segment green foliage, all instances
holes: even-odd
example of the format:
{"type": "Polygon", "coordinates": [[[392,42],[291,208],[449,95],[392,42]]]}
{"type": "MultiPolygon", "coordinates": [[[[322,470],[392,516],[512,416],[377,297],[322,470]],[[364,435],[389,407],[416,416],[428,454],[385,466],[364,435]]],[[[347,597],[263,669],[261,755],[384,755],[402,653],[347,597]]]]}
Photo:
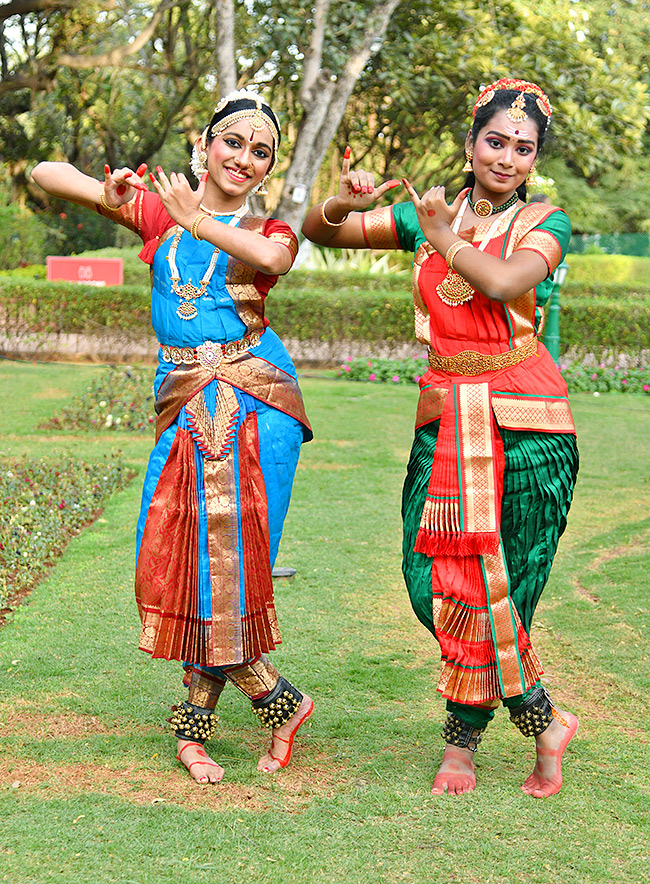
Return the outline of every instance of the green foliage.
{"type": "Polygon", "coordinates": [[[627,255],[595,253],[581,254],[570,253],[565,257],[569,267],[566,281],[562,290],[579,288],[581,293],[601,291],[607,293],[608,287],[612,286],[612,295],[617,294],[623,296],[625,287],[629,291],[637,288],[650,291],[650,258],[627,255]]]}
{"type": "Polygon", "coordinates": [[[56,248],[61,239],[32,212],[13,205],[0,205],[0,270],[32,264],[43,260],[43,256],[51,249],[56,248]]]}
{"type": "Polygon", "coordinates": [[[11,598],[34,584],[61,553],[70,539],[95,517],[107,498],[115,491],[125,486],[132,476],[118,456],[94,464],[71,458],[32,458],[12,459],[4,457],[0,459],[0,608],[4,607],[11,598]]]}
{"type": "MultiPolygon", "coordinates": [[[[562,365],[561,370],[570,392],[605,392],[640,393],[650,396],[650,366],[639,368],[611,367],[602,363],[597,367],[591,364],[575,363],[571,365],[562,365]]],[[[379,357],[348,359],[338,368],[337,375],[345,380],[382,383],[405,384],[417,384],[427,369],[426,355],[419,355],[408,359],[396,360],[379,357]]]]}
{"type": "Polygon", "coordinates": [[[376,357],[367,358],[348,358],[339,368],[337,372],[338,376],[351,381],[384,382],[395,384],[417,384],[428,367],[425,355],[417,355],[409,358],[399,359],[392,359],[376,357]]]}
{"type": "Polygon", "coordinates": [[[150,370],[131,366],[109,366],[93,380],[84,393],[76,397],[49,420],[42,425],[41,429],[62,430],[90,430],[98,432],[112,431],[123,432],[150,433],[154,419],[154,400],[150,370]]]}

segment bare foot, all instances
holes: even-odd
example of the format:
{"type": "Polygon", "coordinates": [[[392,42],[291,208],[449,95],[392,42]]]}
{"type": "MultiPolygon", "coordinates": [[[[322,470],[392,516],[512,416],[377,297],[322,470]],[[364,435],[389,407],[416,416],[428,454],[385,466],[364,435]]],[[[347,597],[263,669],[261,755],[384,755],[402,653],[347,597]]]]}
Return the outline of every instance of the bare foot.
{"type": "Polygon", "coordinates": [[[272,742],[270,748],[261,758],[256,768],[261,772],[273,773],[282,768],[286,767],[290,760],[291,756],[294,737],[300,727],[312,714],[314,707],[313,702],[305,693],[300,705],[292,717],[280,727],[272,730],[272,742]]]}
{"type": "Polygon", "coordinates": [[[450,744],[446,744],[441,765],[433,783],[431,791],[435,796],[446,792],[451,795],[460,795],[471,791],[475,788],[476,782],[474,771],[474,752],[466,748],[460,748],[450,744]]]}
{"type": "Polygon", "coordinates": [[[192,741],[179,739],[177,745],[177,758],[188,770],[195,781],[202,785],[219,783],[226,772],[208,756],[202,744],[192,741]]]}
{"type": "Polygon", "coordinates": [[[525,793],[537,798],[548,797],[559,792],[562,785],[562,756],[567,746],[578,730],[578,719],[572,714],[555,709],[557,715],[545,731],[536,737],[536,747],[537,757],[535,767],[532,774],[527,778],[521,788],[525,793]]]}

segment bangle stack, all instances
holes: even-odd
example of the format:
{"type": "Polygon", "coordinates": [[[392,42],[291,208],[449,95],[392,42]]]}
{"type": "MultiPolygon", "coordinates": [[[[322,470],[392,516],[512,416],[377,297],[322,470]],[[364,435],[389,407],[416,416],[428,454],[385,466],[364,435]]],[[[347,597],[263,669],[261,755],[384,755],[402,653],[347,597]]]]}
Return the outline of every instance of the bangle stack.
{"type": "Polygon", "coordinates": [[[464,240],[456,240],[448,249],[445,256],[445,260],[448,266],[453,270],[453,260],[459,251],[463,248],[468,247],[472,247],[470,243],[464,240]]]}
{"type": "Polygon", "coordinates": [[[329,197],[322,203],[320,212],[321,218],[324,224],[329,227],[339,227],[343,225],[346,221],[350,213],[347,213],[343,219],[339,222],[333,222],[329,220],[326,216],[325,212],[325,208],[330,201],[335,198],[333,196],[329,197]]]}
{"type": "Polygon", "coordinates": [[[200,226],[201,222],[207,218],[212,218],[208,213],[200,212],[194,219],[192,223],[190,228],[190,232],[192,236],[195,240],[200,240],[201,238],[198,234],[199,224],[200,226]]]}
{"type": "Polygon", "coordinates": [[[120,206],[112,206],[108,204],[106,200],[105,194],[103,191],[100,196],[99,201],[100,205],[106,210],[111,212],[115,212],[119,210],[120,206]]]}

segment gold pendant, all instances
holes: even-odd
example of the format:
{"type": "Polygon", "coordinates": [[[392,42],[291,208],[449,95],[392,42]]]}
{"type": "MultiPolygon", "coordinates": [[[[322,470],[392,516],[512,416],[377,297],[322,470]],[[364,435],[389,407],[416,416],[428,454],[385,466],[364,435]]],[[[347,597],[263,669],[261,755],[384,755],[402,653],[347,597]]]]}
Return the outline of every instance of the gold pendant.
{"type": "Polygon", "coordinates": [[[492,203],[488,200],[483,198],[476,201],[473,205],[473,210],[476,215],[480,217],[486,217],[490,216],[493,212],[493,207],[492,203]]]}
{"type": "Polygon", "coordinates": [[[472,299],[475,291],[471,284],[456,272],[450,269],[441,283],[437,287],[436,292],[442,301],[449,306],[454,307],[459,305],[472,299]]]}
{"type": "Polygon", "coordinates": [[[185,301],[178,305],[177,311],[177,315],[180,319],[187,320],[193,319],[197,314],[197,310],[195,306],[189,301],[185,301]]]}

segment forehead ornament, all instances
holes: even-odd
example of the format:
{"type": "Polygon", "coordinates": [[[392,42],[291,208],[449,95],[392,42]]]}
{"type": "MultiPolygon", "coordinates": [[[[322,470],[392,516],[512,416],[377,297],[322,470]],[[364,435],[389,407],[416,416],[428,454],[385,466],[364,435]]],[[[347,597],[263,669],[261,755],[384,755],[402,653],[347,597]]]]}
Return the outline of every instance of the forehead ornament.
{"type": "Polygon", "coordinates": [[[514,123],[520,123],[525,121],[528,117],[525,108],[525,97],[524,92],[521,92],[515,99],[506,111],[506,116],[514,123]]]}

